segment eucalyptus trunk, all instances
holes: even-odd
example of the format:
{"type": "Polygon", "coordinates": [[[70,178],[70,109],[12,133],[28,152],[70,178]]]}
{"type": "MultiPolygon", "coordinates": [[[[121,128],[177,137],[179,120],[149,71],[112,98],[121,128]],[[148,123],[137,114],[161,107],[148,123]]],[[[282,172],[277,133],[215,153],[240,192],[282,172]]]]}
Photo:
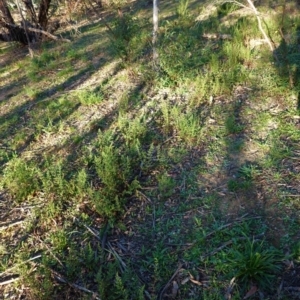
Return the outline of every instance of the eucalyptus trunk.
{"type": "Polygon", "coordinates": [[[153,0],[153,37],[152,41],[153,51],[153,63],[155,68],[158,68],[158,61],[159,57],[157,49],[157,44],[159,23],[158,6],[158,0],[153,0]]]}

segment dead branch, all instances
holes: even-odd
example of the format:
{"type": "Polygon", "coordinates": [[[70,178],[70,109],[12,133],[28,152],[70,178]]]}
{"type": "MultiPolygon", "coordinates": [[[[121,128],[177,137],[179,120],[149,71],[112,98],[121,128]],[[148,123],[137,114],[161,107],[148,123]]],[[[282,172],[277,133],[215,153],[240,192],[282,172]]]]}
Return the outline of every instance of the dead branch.
{"type": "Polygon", "coordinates": [[[45,246],[52,257],[63,267],[64,267],[63,263],[58,259],[56,255],[52,252],[50,248],[42,239],[38,237],[37,239],[45,246]]]}
{"type": "Polygon", "coordinates": [[[40,33],[54,40],[58,40],[66,42],[72,42],[68,39],[62,38],[60,38],[48,32],[43,30],[30,27],[27,27],[28,31],[39,33],[40,33]]]}
{"type": "Polygon", "coordinates": [[[8,280],[1,282],[0,281],[0,286],[9,284],[14,282],[20,279],[20,277],[14,277],[16,278],[12,278],[8,280]]]}
{"type": "Polygon", "coordinates": [[[222,1],[222,3],[232,3],[244,8],[249,9],[251,9],[256,17],[258,23],[258,27],[267,43],[268,44],[271,51],[274,52],[274,47],[270,39],[263,28],[262,23],[262,19],[261,21],[260,15],[252,0],[247,0],[248,3],[250,7],[249,7],[245,5],[239,1],[231,0],[224,0],[226,1],[222,1]]]}
{"type": "Polygon", "coordinates": [[[274,48],[269,38],[264,30],[262,26],[261,17],[260,19],[259,13],[256,8],[252,1],[253,0],[247,0],[247,1],[249,5],[253,11],[257,19],[258,23],[259,30],[260,30],[265,39],[269,46],[271,51],[273,52],[274,50],[274,48]]]}
{"type": "Polygon", "coordinates": [[[120,268],[121,273],[124,273],[126,268],[126,264],[123,261],[119,255],[113,248],[110,242],[108,242],[107,241],[108,249],[113,255],[118,262],[119,262],[120,268]]]}
{"type": "Polygon", "coordinates": [[[163,299],[164,294],[166,291],[169,285],[177,275],[180,271],[183,265],[180,263],[179,267],[176,270],[170,279],[160,292],[157,298],[157,300],[159,300],[163,299]]]}
{"type": "MultiPolygon", "coordinates": [[[[60,38],[48,32],[41,29],[39,29],[31,27],[28,26],[27,29],[28,31],[42,34],[54,40],[64,41],[65,42],[72,42],[68,39],[62,38],[60,38]]],[[[19,26],[11,23],[6,23],[7,28],[8,27],[19,28],[19,26]]]]}
{"type": "MultiPolygon", "coordinates": [[[[238,237],[240,238],[231,239],[228,241],[224,243],[219,247],[208,253],[207,253],[201,257],[203,258],[207,258],[205,257],[211,256],[219,252],[228,246],[232,244],[236,241],[248,240],[247,239],[247,237],[238,237]]],[[[263,238],[264,234],[260,234],[253,237],[253,241],[258,241],[262,236],[263,238]]]]}
{"type": "Polygon", "coordinates": [[[0,231],[1,231],[8,228],[21,224],[25,221],[23,220],[18,220],[20,221],[16,221],[8,224],[3,224],[5,225],[0,226],[0,231]]]}
{"type": "Polygon", "coordinates": [[[70,282],[57,272],[51,269],[50,269],[54,275],[55,278],[60,282],[67,284],[73,288],[76,289],[80,290],[89,294],[92,294],[93,299],[101,300],[100,296],[96,293],[86,288],[70,282]]]}
{"type": "Polygon", "coordinates": [[[258,216],[256,217],[244,218],[249,214],[244,214],[244,215],[230,223],[226,224],[221,226],[215,230],[211,232],[206,235],[205,234],[205,239],[213,235],[217,232],[221,230],[231,226],[235,224],[243,222],[249,220],[253,219],[257,219],[262,218],[258,216]]]}
{"type": "Polygon", "coordinates": [[[37,256],[31,258],[27,260],[13,266],[5,270],[4,272],[0,273],[0,277],[10,272],[14,269],[22,265],[37,259],[41,257],[41,255],[37,255],[37,256]]]}

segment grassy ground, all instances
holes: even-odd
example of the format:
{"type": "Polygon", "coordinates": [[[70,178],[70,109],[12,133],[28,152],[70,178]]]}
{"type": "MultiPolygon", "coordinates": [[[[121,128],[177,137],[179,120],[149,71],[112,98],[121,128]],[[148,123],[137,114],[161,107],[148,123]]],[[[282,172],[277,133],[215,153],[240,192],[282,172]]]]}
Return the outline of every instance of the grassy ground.
{"type": "Polygon", "coordinates": [[[266,1],[258,7],[276,47],[273,54],[262,40],[255,17],[233,5],[216,5],[183,0],[178,2],[162,1],[160,11],[159,53],[161,69],[156,73],[151,66],[151,5],[133,2],[124,6],[122,18],[112,9],[99,16],[90,12],[89,21],[61,33],[72,39],[71,43],[45,42],[40,52],[31,61],[25,49],[2,43],[0,51],[0,236],[0,299],[113,299],[299,299],[300,265],[299,216],[300,196],[299,33],[300,21],[294,1],[287,2],[285,9],[275,1],[266,1]]]}

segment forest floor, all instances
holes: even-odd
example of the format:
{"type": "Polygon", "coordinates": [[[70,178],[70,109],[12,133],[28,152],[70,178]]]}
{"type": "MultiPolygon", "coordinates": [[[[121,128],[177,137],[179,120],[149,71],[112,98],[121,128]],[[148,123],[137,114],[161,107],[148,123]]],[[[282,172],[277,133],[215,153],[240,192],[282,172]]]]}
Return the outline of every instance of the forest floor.
{"type": "Polygon", "coordinates": [[[201,1],[180,2],[162,1],[160,9],[159,54],[160,70],[153,69],[151,59],[151,5],[133,1],[122,8],[123,14],[111,7],[103,11],[90,10],[85,14],[72,16],[76,21],[61,28],[61,36],[71,39],[70,43],[45,41],[33,59],[29,58],[27,48],[0,43],[0,299],[264,299],[300,299],[300,80],[299,7],[292,1],[287,1],[285,9],[274,0],[258,7],[275,47],[273,54],[261,36],[256,19],[251,13],[232,4],[214,5],[201,1]]]}

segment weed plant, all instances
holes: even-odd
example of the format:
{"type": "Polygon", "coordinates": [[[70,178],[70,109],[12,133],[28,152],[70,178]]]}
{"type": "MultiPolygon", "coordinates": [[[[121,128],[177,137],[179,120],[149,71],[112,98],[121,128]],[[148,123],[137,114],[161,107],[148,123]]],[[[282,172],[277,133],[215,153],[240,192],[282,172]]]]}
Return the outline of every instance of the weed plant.
{"type": "Polygon", "coordinates": [[[55,68],[57,65],[58,60],[57,59],[59,55],[57,52],[53,51],[52,52],[48,51],[44,51],[41,55],[40,57],[34,57],[31,61],[31,62],[27,71],[28,77],[34,82],[41,80],[43,72],[46,72],[55,68]]]}
{"type": "Polygon", "coordinates": [[[36,175],[39,172],[35,164],[28,162],[21,158],[15,155],[7,164],[7,166],[4,171],[3,177],[1,181],[1,185],[5,188],[7,188],[14,197],[16,201],[21,202],[27,199],[27,197],[37,190],[39,185],[39,181],[36,175]]]}
{"type": "Polygon", "coordinates": [[[103,95],[99,92],[94,92],[86,90],[83,90],[79,92],[75,95],[78,97],[79,101],[82,105],[89,106],[98,104],[102,102],[103,100],[103,95]]]}
{"type": "Polygon", "coordinates": [[[248,237],[246,243],[242,249],[235,249],[230,252],[232,259],[229,259],[228,262],[230,267],[233,271],[233,277],[236,277],[242,285],[244,285],[248,287],[252,284],[257,284],[262,290],[270,289],[276,274],[278,274],[282,268],[281,262],[282,264],[283,257],[278,250],[268,247],[264,243],[264,241],[258,242],[253,239],[252,242],[248,237]]]}
{"type": "Polygon", "coordinates": [[[111,50],[114,55],[120,58],[125,62],[134,62],[142,53],[146,45],[148,39],[143,29],[145,20],[141,20],[133,16],[128,13],[119,14],[115,19],[109,26],[108,32],[111,43],[111,50]]]}
{"type": "Polygon", "coordinates": [[[179,0],[178,6],[177,6],[176,10],[178,17],[183,19],[188,17],[188,8],[190,0],[179,0]]]}

